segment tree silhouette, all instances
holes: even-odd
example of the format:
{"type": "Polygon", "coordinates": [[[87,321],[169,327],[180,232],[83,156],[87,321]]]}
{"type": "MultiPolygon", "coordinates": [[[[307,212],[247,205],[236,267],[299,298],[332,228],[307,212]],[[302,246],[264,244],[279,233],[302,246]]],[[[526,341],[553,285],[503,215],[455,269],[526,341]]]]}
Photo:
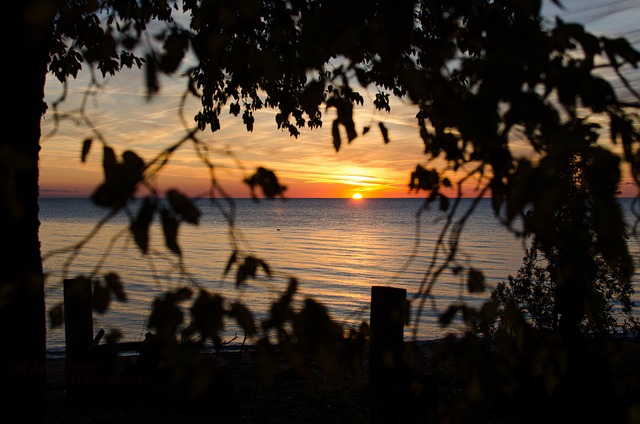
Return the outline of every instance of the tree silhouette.
{"type": "MultiPolygon", "coordinates": [[[[492,293],[492,300],[498,304],[500,310],[498,315],[504,318],[507,309],[514,306],[522,311],[534,328],[555,332],[559,331],[561,307],[555,303],[562,298],[557,286],[558,274],[564,272],[559,268],[557,260],[558,250],[556,245],[545,240],[532,239],[531,244],[525,255],[522,266],[515,278],[509,276],[508,283],[499,283],[492,293]]],[[[632,280],[619,280],[620,270],[615,267],[610,267],[601,256],[592,254],[588,261],[583,262],[583,267],[589,269],[591,283],[584,288],[584,314],[578,327],[581,333],[590,336],[620,334],[637,331],[637,321],[633,316],[633,304],[631,297],[634,292],[632,280]]],[[[572,220],[572,208],[579,207],[584,209],[584,228],[585,234],[581,236],[588,252],[592,252],[597,239],[593,234],[595,216],[589,183],[585,180],[587,163],[578,157],[572,157],[560,173],[562,181],[570,188],[567,192],[569,196],[553,214],[557,234],[568,230],[564,227],[572,220]]],[[[494,324],[493,332],[505,323],[499,318],[494,324]]]]}
{"type": "MultiPolygon", "coordinates": [[[[624,168],[638,185],[640,170],[637,110],[640,96],[624,72],[638,64],[640,54],[624,39],[590,34],[580,25],[541,19],[539,0],[511,1],[320,1],[140,1],[122,0],[84,1],[30,0],[8,4],[8,16],[16,16],[17,28],[6,27],[3,38],[10,41],[7,56],[17,66],[9,122],[17,133],[0,141],[3,183],[0,192],[0,296],[0,320],[8,349],[2,349],[0,375],[13,421],[19,413],[41,420],[45,330],[42,269],[38,239],[38,157],[44,81],[48,71],[64,82],[85,66],[111,76],[124,68],[145,66],[146,86],[150,97],[159,90],[159,73],[177,73],[187,54],[194,54],[196,64],[186,70],[185,95],[194,95],[202,102],[193,129],[186,125],[185,136],[148,164],[132,151],[118,157],[103,139],[105,180],[91,197],[97,204],[112,212],[128,207],[141,184],[149,186],[153,194],[131,222],[131,235],[144,253],[149,216],[161,217],[168,250],[180,255],[176,229],[181,222],[198,222],[189,200],[178,193],[169,196],[170,205],[161,207],[146,177],[161,170],[176,149],[192,143],[208,167],[205,144],[197,136],[204,130],[218,131],[223,109],[242,119],[248,131],[253,131],[254,114],[265,107],[277,110],[276,125],[296,138],[301,127],[319,128],[324,123],[323,107],[337,110],[331,130],[335,150],[357,138],[352,109],[365,101],[355,86],[377,91],[373,107],[389,111],[389,95],[402,96],[419,106],[417,121],[425,153],[410,176],[410,189],[425,193],[425,206],[436,201],[450,215],[436,251],[445,255],[445,261],[427,269],[416,298],[418,316],[444,268],[457,267],[456,254],[462,226],[476,203],[455,222],[460,202],[450,202],[443,189],[453,185],[461,194],[464,184],[476,183],[478,195],[490,195],[496,216],[516,232],[532,234],[556,251],[559,334],[565,344],[578,346],[585,299],[594,271],[582,265],[600,257],[623,284],[631,278],[633,267],[625,239],[625,226],[614,193],[624,168]],[[593,230],[585,228],[586,210],[582,205],[566,202],[570,188],[561,177],[569,158],[579,156],[586,165],[584,173],[592,199],[593,230]],[[557,229],[552,215],[563,206],[569,206],[565,228],[557,229]],[[519,157],[514,147],[526,145],[531,155],[519,157]],[[446,165],[436,168],[431,161],[444,158],[446,165]],[[587,249],[583,239],[590,237],[597,241],[587,249]],[[515,229],[516,217],[521,217],[525,227],[515,229]],[[162,43],[159,48],[149,41],[150,34],[162,43]],[[153,32],[155,21],[161,22],[159,31],[153,32]]],[[[274,172],[261,167],[246,183],[272,198],[283,194],[274,172]]],[[[233,254],[229,263],[236,268],[239,283],[254,276],[263,261],[233,254]]],[[[299,319],[311,316],[314,323],[325,322],[323,309],[310,301],[299,319]]],[[[482,290],[482,274],[468,268],[470,291],[482,290]]],[[[276,327],[288,318],[275,313],[289,308],[286,292],[273,316],[276,327]]],[[[384,142],[392,142],[383,122],[377,124],[384,142]]],[[[197,300],[215,308],[215,300],[202,293],[197,300]]],[[[236,306],[235,317],[250,327],[241,308],[236,306]]],[[[212,196],[222,193],[212,177],[212,196]]],[[[177,301],[175,296],[164,298],[167,308],[177,301]]],[[[83,155],[87,154],[92,141],[84,141],[83,155]]]]}

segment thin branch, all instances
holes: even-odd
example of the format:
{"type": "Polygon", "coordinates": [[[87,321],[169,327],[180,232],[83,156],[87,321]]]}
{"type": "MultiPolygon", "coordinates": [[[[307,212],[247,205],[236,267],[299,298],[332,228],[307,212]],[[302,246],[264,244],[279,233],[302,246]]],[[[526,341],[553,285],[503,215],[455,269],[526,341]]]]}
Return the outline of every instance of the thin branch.
{"type": "Polygon", "coordinates": [[[447,216],[445,223],[440,231],[431,259],[418,290],[413,296],[414,300],[418,300],[418,304],[416,308],[416,318],[413,328],[413,337],[417,339],[417,333],[425,306],[426,301],[431,298],[431,293],[435,284],[438,280],[440,276],[445,270],[450,269],[450,265],[457,259],[459,239],[464,225],[479,203],[489,189],[489,183],[482,188],[478,197],[473,202],[466,212],[458,221],[454,221],[454,217],[459,208],[463,193],[462,187],[466,181],[481,170],[484,165],[481,164],[462,178],[457,184],[458,192],[455,200],[447,216]],[[453,226],[452,232],[449,236],[449,251],[445,258],[440,257],[440,250],[444,246],[447,235],[453,226]],[[443,259],[443,263],[436,267],[436,265],[439,259],[443,259]]]}

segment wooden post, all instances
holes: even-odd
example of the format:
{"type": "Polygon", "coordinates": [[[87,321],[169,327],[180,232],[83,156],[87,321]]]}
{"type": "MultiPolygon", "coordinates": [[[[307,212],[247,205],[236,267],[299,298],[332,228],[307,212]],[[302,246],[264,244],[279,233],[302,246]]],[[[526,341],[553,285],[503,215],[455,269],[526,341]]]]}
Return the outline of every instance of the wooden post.
{"type": "Polygon", "coordinates": [[[406,422],[408,412],[405,407],[408,385],[408,371],[403,359],[404,345],[404,325],[406,310],[406,290],[397,288],[381,286],[373,286],[371,294],[371,314],[370,319],[371,337],[369,365],[371,398],[371,422],[388,424],[406,422]]]}
{"type": "Polygon", "coordinates": [[[66,371],[67,381],[69,386],[74,386],[75,380],[78,380],[86,374],[86,368],[88,364],[88,350],[93,341],[92,293],[91,282],[87,279],[67,279],[63,281],[64,301],[65,333],[66,361],[66,371]]]}
{"type": "Polygon", "coordinates": [[[66,279],[64,283],[65,342],[67,359],[75,360],[86,356],[87,349],[91,346],[93,339],[92,300],[92,288],[89,280],[83,279],[66,279]]]}

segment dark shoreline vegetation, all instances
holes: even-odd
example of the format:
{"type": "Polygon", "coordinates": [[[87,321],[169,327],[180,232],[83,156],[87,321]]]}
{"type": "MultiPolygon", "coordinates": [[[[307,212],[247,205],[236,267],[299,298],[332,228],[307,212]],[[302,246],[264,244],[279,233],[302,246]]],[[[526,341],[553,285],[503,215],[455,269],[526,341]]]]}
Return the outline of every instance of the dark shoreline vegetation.
{"type": "MultiPolygon", "coordinates": [[[[297,372],[283,356],[279,354],[273,381],[264,382],[256,368],[255,357],[256,345],[245,345],[240,348],[222,349],[219,353],[206,352],[198,354],[198,360],[213,364],[211,386],[195,397],[191,395],[187,382],[176,383],[170,369],[161,365],[151,373],[143,376],[126,374],[141,358],[137,355],[119,356],[114,374],[104,377],[96,364],[80,365],[75,370],[86,375],[76,380],[79,384],[76,390],[69,390],[68,369],[64,358],[50,359],[47,363],[47,423],[76,423],[99,422],[120,423],[143,422],[189,423],[212,422],[266,423],[371,423],[368,359],[364,354],[361,371],[345,378],[333,378],[311,361],[309,371],[304,376],[297,372]]],[[[419,343],[423,360],[431,356],[435,343],[419,343]]]]}
{"type": "MultiPolygon", "coordinates": [[[[282,354],[278,354],[277,369],[271,382],[262,381],[255,362],[256,345],[244,345],[240,350],[228,349],[197,354],[194,361],[213,365],[205,371],[208,387],[198,387],[196,397],[193,384],[198,385],[198,375],[178,375],[169,367],[162,365],[143,375],[136,371],[140,355],[121,355],[107,369],[95,363],[83,364],[70,369],[63,358],[47,360],[46,423],[211,423],[384,423],[372,415],[372,389],[369,378],[368,351],[363,354],[361,372],[335,379],[310,357],[309,370],[304,376],[297,372],[282,354]],[[76,386],[72,386],[69,374],[76,372],[76,386]]],[[[471,423],[531,423],[602,422],[634,424],[638,422],[640,409],[633,405],[634,396],[640,395],[640,338],[595,338],[584,344],[579,378],[548,397],[540,392],[540,380],[522,375],[521,387],[514,381],[510,397],[504,391],[484,392],[480,383],[464,371],[503,372],[511,365],[505,356],[496,356],[496,345],[476,336],[416,342],[405,342],[411,367],[406,381],[408,391],[400,403],[407,411],[402,420],[390,422],[440,423],[458,422],[471,423]],[[463,362],[469,360],[486,364],[474,370],[463,362]],[[624,409],[630,400],[632,407],[624,409]]],[[[532,357],[532,350],[522,357],[532,357]]],[[[499,378],[494,384],[503,384],[499,378]]],[[[546,385],[551,383],[547,375],[546,385]]]]}
{"type": "MultiPolygon", "coordinates": [[[[361,423],[369,422],[366,386],[362,380],[356,380],[346,383],[334,383],[326,381],[318,375],[303,379],[283,366],[274,384],[269,386],[260,384],[252,364],[250,351],[245,351],[241,356],[218,357],[213,378],[213,386],[197,400],[191,399],[186,388],[172,382],[171,376],[160,370],[153,376],[107,379],[111,384],[111,388],[89,388],[87,392],[69,393],[65,391],[64,360],[50,361],[49,373],[52,377],[47,389],[47,423],[195,423],[228,422],[246,423],[313,422],[321,423],[326,421],[361,423]]],[[[122,366],[126,367],[134,358],[122,358],[122,366]]],[[[83,381],[90,384],[91,378],[83,381]]]]}

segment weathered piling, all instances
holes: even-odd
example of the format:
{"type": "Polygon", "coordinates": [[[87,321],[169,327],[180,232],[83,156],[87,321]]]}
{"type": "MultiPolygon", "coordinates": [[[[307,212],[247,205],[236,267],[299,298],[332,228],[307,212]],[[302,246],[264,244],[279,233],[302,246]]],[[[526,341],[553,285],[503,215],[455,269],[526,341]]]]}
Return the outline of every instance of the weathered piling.
{"type": "Polygon", "coordinates": [[[85,360],[87,352],[93,341],[92,298],[92,288],[89,280],[81,279],[66,279],[63,284],[64,296],[65,336],[65,345],[67,361],[85,360]]]}
{"type": "Polygon", "coordinates": [[[68,389],[72,389],[80,379],[84,378],[87,373],[88,362],[88,352],[93,342],[92,290],[90,281],[85,279],[66,279],[63,283],[65,335],[66,376],[68,389]]]}
{"type": "Polygon", "coordinates": [[[406,290],[397,288],[382,286],[373,286],[371,293],[371,310],[370,317],[371,337],[369,365],[370,375],[371,405],[371,423],[399,423],[406,422],[408,412],[405,408],[408,384],[408,370],[403,359],[404,345],[404,328],[406,313],[406,290]]]}

